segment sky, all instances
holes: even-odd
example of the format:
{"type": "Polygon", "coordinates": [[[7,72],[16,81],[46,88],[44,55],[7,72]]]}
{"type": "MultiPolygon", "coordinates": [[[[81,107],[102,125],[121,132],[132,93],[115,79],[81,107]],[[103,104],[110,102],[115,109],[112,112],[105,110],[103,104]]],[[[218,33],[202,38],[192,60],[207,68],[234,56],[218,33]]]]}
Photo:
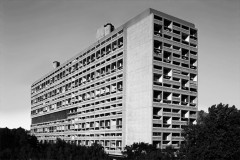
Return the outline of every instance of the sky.
{"type": "Polygon", "coordinates": [[[240,17],[240,0],[0,0],[0,127],[16,128],[21,127],[29,130],[31,125],[30,112],[31,107],[30,100],[30,90],[31,84],[53,69],[52,62],[56,60],[62,63],[69,59],[95,42],[96,30],[101,26],[109,22],[113,24],[116,28],[148,8],[152,8],[190,22],[194,23],[198,29],[199,44],[198,77],[198,109],[207,111],[208,107],[220,103],[234,105],[240,110],[240,17]]]}

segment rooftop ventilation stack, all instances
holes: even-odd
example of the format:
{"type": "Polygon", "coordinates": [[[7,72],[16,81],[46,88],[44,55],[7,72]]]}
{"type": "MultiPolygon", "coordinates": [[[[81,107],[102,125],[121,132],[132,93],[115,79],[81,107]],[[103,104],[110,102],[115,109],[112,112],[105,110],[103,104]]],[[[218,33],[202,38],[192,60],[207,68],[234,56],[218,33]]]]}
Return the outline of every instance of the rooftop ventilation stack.
{"type": "Polygon", "coordinates": [[[99,40],[110,33],[114,30],[114,26],[110,23],[109,23],[105,24],[105,25],[100,27],[100,28],[97,29],[96,38],[98,40],[99,40]]]}
{"type": "Polygon", "coordinates": [[[53,64],[53,68],[55,69],[60,66],[60,62],[56,61],[54,61],[53,64]]]}

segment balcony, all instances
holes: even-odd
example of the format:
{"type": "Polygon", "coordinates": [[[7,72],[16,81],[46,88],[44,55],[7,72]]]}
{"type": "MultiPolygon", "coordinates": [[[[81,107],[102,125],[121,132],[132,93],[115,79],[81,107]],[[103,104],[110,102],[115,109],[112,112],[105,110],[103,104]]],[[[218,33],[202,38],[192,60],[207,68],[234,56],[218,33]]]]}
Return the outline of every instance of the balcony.
{"type": "Polygon", "coordinates": [[[167,63],[171,63],[171,61],[170,57],[166,58],[163,58],[163,62],[167,63]]]}
{"type": "Polygon", "coordinates": [[[171,118],[172,114],[171,112],[163,112],[162,115],[165,116],[170,116],[171,118]]]}
{"type": "Polygon", "coordinates": [[[155,65],[154,64],[153,69],[154,74],[157,73],[155,74],[162,73],[162,67],[157,65],[155,65]]]}
{"type": "Polygon", "coordinates": [[[123,67],[123,60],[121,59],[117,61],[117,66],[118,70],[121,70],[123,67]]]}
{"type": "Polygon", "coordinates": [[[154,141],[161,141],[162,139],[162,137],[160,136],[153,136],[152,139],[154,141]]]}
{"type": "Polygon", "coordinates": [[[183,55],[182,58],[184,60],[188,60],[190,58],[187,56],[183,55]]]}
{"type": "Polygon", "coordinates": [[[190,28],[190,39],[196,41],[197,41],[198,37],[197,39],[197,30],[190,28]]]}
{"type": "Polygon", "coordinates": [[[190,79],[190,86],[194,88],[198,87],[197,86],[197,82],[195,81],[191,81],[190,79]]]}
{"type": "Polygon", "coordinates": [[[163,78],[166,79],[171,79],[172,73],[172,69],[168,68],[165,67],[163,70],[163,78]]]}
{"type": "Polygon", "coordinates": [[[118,48],[117,41],[114,41],[112,44],[112,50],[114,51],[118,48]]]}
{"type": "Polygon", "coordinates": [[[118,48],[121,48],[123,45],[123,37],[122,37],[118,39],[118,48]]]}
{"type": "Polygon", "coordinates": [[[172,120],[172,124],[175,125],[187,125],[187,122],[185,121],[176,120],[172,120]]]}
{"type": "Polygon", "coordinates": [[[164,30],[170,32],[172,31],[173,23],[173,22],[167,19],[164,19],[164,30]]]}
{"type": "Polygon", "coordinates": [[[162,26],[158,24],[154,24],[154,35],[157,36],[161,37],[162,35],[162,26]]]}
{"type": "Polygon", "coordinates": [[[174,77],[172,81],[170,81],[170,84],[177,86],[180,86],[180,82],[175,80],[174,81],[174,77]]]}
{"type": "Polygon", "coordinates": [[[161,56],[162,50],[161,48],[160,48],[154,48],[154,51],[155,55],[159,56],[160,54],[161,56]]]}
{"type": "Polygon", "coordinates": [[[161,102],[162,100],[162,92],[160,91],[155,91],[154,89],[153,94],[153,102],[161,102]]]}
{"type": "Polygon", "coordinates": [[[106,48],[106,55],[110,53],[111,51],[111,45],[108,45],[106,48]]]}
{"type": "Polygon", "coordinates": [[[183,86],[182,85],[182,89],[185,90],[189,90],[189,87],[183,86]]]}
{"type": "Polygon", "coordinates": [[[196,114],[191,114],[190,113],[189,118],[195,118],[196,120],[197,116],[196,114]]]}
{"type": "Polygon", "coordinates": [[[192,44],[192,46],[197,46],[198,43],[196,39],[193,39],[196,37],[191,37],[190,35],[190,44],[192,44]]]}
{"type": "Polygon", "coordinates": [[[155,74],[154,72],[153,79],[153,83],[156,85],[161,85],[163,80],[162,77],[163,76],[159,74],[155,74]]]}
{"type": "Polygon", "coordinates": [[[162,37],[162,31],[158,30],[160,31],[154,31],[154,35],[160,37],[162,37]]]}
{"type": "Polygon", "coordinates": [[[188,102],[184,101],[183,102],[182,100],[181,105],[188,105],[188,102]]]}

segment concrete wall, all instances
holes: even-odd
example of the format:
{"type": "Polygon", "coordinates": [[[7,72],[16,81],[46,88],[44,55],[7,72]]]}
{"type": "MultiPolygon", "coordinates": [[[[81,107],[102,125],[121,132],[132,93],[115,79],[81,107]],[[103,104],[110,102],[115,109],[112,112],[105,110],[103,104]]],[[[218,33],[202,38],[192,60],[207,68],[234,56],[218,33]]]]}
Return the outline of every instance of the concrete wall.
{"type": "Polygon", "coordinates": [[[152,143],[152,76],[152,65],[153,43],[153,15],[151,14],[134,24],[128,27],[126,32],[126,43],[127,41],[125,64],[126,62],[126,72],[125,77],[126,81],[125,92],[125,123],[124,132],[125,132],[123,144],[128,145],[132,144],[134,142],[143,142],[152,143]]]}

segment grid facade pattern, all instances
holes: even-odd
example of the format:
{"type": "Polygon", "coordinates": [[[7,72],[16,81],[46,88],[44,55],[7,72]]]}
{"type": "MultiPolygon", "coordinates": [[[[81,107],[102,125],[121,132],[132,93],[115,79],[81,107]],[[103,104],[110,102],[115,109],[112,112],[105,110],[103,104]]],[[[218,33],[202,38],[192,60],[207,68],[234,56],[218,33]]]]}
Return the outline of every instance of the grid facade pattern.
{"type": "MultiPolygon", "coordinates": [[[[127,105],[134,105],[136,100],[125,101],[135,92],[126,92],[126,84],[133,75],[129,74],[126,80],[126,75],[129,71],[126,70],[126,63],[128,51],[126,46],[135,39],[128,39],[126,30],[131,26],[146,17],[150,17],[152,25],[151,41],[149,48],[153,51],[149,55],[151,57],[151,72],[152,80],[149,89],[152,94],[149,99],[151,115],[147,112],[146,116],[152,119],[151,127],[146,132],[150,133],[150,142],[159,148],[165,148],[168,144],[178,148],[182,140],[181,133],[182,127],[188,123],[196,123],[197,113],[197,108],[198,44],[197,30],[193,24],[184,21],[155,10],[149,9],[126,23],[95,43],[87,49],[55,69],[31,85],[31,116],[32,118],[31,131],[39,140],[56,142],[56,138],[60,138],[72,143],[89,146],[95,142],[101,144],[108,153],[113,154],[120,154],[122,149],[128,142],[127,138],[129,127],[125,124],[128,114],[127,105]]],[[[128,112],[133,113],[134,109],[128,112]]],[[[136,84],[141,82],[136,81],[136,84]]]]}
{"type": "Polygon", "coordinates": [[[183,139],[182,140],[181,133],[182,127],[188,123],[196,124],[197,112],[197,52],[197,29],[184,23],[177,22],[169,18],[166,18],[160,15],[154,15],[154,36],[153,67],[153,144],[164,149],[168,145],[172,145],[177,148],[183,139]]]}
{"type": "Polygon", "coordinates": [[[98,44],[65,64],[54,72],[32,86],[32,109],[31,113],[32,117],[32,121],[31,130],[37,137],[40,140],[54,141],[59,138],[82,145],[90,145],[95,142],[99,143],[104,146],[106,150],[119,151],[122,149],[122,105],[123,97],[122,93],[123,87],[123,31],[121,30],[117,32],[117,33],[98,44]]]}

